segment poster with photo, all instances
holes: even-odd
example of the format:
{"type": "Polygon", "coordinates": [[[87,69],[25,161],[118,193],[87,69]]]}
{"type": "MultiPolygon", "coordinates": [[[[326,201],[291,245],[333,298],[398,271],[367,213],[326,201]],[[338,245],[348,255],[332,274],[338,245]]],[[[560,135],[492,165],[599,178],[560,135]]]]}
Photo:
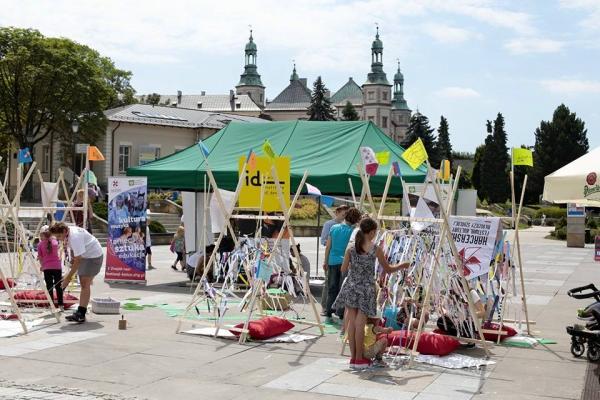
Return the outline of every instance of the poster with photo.
{"type": "Polygon", "coordinates": [[[107,257],[105,281],[111,281],[145,283],[146,231],[147,187],[147,177],[109,177],[108,182],[108,224],[107,257]]]}

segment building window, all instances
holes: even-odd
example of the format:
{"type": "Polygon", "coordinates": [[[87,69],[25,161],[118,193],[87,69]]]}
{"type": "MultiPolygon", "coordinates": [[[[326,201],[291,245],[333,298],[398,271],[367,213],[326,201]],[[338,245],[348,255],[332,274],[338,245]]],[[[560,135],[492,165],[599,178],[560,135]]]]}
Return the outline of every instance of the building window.
{"type": "Polygon", "coordinates": [[[388,126],[388,118],[384,116],[383,118],[382,116],[382,128],[387,128],[388,126]]]}
{"type": "Polygon", "coordinates": [[[156,147],[154,150],[155,156],[155,160],[160,158],[161,156],[161,149],[160,147],[156,147]]]}
{"type": "Polygon", "coordinates": [[[42,173],[46,173],[50,172],[51,167],[50,164],[50,144],[46,144],[42,146],[42,173]]]}
{"type": "Polygon", "coordinates": [[[382,94],[383,98],[383,100],[388,100],[388,93],[384,91],[382,94]]]}
{"type": "Polygon", "coordinates": [[[263,101],[263,96],[265,95],[261,94],[260,95],[260,102],[262,105],[263,101]]]}
{"type": "Polygon", "coordinates": [[[368,119],[371,123],[372,122],[374,121],[374,117],[373,116],[369,116],[368,119]]]}
{"type": "Polygon", "coordinates": [[[120,145],[119,148],[119,167],[118,169],[120,174],[122,174],[126,173],[126,170],[130,167],[131,153],[131,146],[129,145],[120,145]]]}
{"type": "Polygon", "coordinates": [[[369,91],[368,94],[368,100],[374,100],[374,93],[373,91],[369,91]]]}

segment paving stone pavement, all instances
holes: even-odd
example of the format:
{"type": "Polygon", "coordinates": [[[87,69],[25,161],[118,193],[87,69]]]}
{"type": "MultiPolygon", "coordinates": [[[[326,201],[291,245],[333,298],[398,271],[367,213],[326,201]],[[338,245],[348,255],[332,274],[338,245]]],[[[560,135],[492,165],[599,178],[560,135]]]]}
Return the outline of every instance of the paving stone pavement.
{"type": "MultiPolygon", "coordinates": [[[[588,362],[584,359],[576,359],[569,353],[569,339],[564,327],[575,322],[576,309],[587,305],[566,296],[566,291],[573,287],[597,281],[599,265],[592,261],[592,249],[567,249],[564,243],[545,239],[546,231],[537,229],[522,232],[525,280],[531,320],[537,321],[533,328],[540,337],[556,340],[558,344],[526,349],[494,346],[491,358],[497,364],[476,370],[452,370],[422,365],[410,370],[395,368],[352,373],[346,368],[347,359],[340,356],[339,335],[329,334],[312,341],[293,344],[250,343],[242,345],[229,341],[175,333],[177,321],[160,308],[149,308],[142,311],[123,311],[129,327],[124,332],[117,329],[118,315],[89,315],[88,322],[82,325],[50,324],[23,336],[0,339],[0,364],[1,368],[0,399],[119,399],[240,399],[341,399],[345,398],[433,400],[466,399],[580,399],[588,362]]],[[[148,286],[116,284],[108,285],[98,278],[93,287],[93,296],[114,298],[124,301],[129,298],[140,298],[142,303],[185,307],[191,298],[184,274],[168,268],[173,258],[166,245],[153,248],[155,269],[147,273],[148,286]]],[[[301,238],[302,249],[313,261],[316,257],[316,238],[301,238]]],[[[482,349],[460,350],[470,356],[483,357],[482,349]]],[[[513,308],[508,317],[519,316],[518,306],[513,308]]],[[[316,330],[310,327],[305,333],[316,334],[316,330]]]]}

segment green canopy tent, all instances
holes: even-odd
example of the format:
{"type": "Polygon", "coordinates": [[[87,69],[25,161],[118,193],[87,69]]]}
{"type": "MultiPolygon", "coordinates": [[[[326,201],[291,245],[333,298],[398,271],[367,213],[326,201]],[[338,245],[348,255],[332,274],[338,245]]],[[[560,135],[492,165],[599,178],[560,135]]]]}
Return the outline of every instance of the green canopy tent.
{"type": "MultiPolygon", "coordinates": [[[[351,179],[356,195],[360,193],[362,185],[356,166],[361,162],[359,150],[361,146],[371,147],[375,152],[390,151],[390,161],[388,165],[380,166],[375,176],[371,177],[370,184],[372,195],[379,195],[383,193],[388,173],[393,161],[398,161],[404,181],[414,183],[424,182],[427,169],[423,166],[413,171],[400,157],[405,150],[393,141],[371,122],[363,121],[283,121],[281,122],[249,123],[231,122],[228,126],[202,141],[210,151],[208,161],[219,188],[234,191],[238,181],[238,161],[241,156],[245,157],[250,149],[262,156],[262,143],[268,138],[276,154],[291,157],[291,192],[296,191],[305,170],[309,170],[307,182],[320,189],[323,194],[346,195],[352,194],[347,178],[351,179]]],[[[203,191],[206,165],[199,146],[195,145],[184,150],[144,165],[127,169],[127,176],[147,176],[149,188],[189,191],[203,191]]],[[[403,194],[399,179],[393,178],[389,192],[390,196],[403,194]]]]}

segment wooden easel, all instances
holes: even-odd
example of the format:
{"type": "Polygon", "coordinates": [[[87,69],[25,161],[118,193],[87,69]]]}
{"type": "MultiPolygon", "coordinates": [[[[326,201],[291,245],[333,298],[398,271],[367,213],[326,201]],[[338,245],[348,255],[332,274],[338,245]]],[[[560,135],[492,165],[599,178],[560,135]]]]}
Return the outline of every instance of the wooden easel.
{"type": "MultiPolygon", "coordinates": [[[[215,181],[205,155],[205,160],[207,164],[206,170],[213,191],[216,195],[220,210],[225,217],[224,226],[215,244],[215,248],[219,247],[225,231],[229,230],[237,247],[239,243],[229,222],[230,218],[251,219],[258,221],[265,219],[275,219],[284,220],[283,225],[273,245],[273,250],[277,249],[285,231],[290,227],[289,218],[309,174],[305,173],[289,208],[286,205],[275,167],[271,165],[271,173],[277,189],[277,193],[281,208],[283,212],[283,217],[278,217],[262,215],[262,209],[259,215],[253,215],[233,214],[239,208],[234,207],[230,210],[226,210],[222,201],[215,181]]],[[[264,281],[252,277],[251,268],[245,266],[250,283],[250,288],[243,300],[247,302],[245,309],[246,315],[243,328],[226,327],[221,323],[221,318],[215,319],[214,327],[216,337],[219,329],[226,329],[240,332],[239,343],[243,343],[247,340],[248,325],[254,313],[257,302],[262,296],[264,281]]],[[[210,258],[190,303],[186,309],[183,316],[179,318],[177,332],[180,331],[182,322],[187,319],[191,309],[201,302],[208,299],[208,291],[212,297],[221,296],[221,301],[225,294],[217,292],[206,280],[206,275],[214,263],[217,252],[215,250],[210,258]]],[[[321,334],[324,334],[324,329],[308,284],[308,276],[300,268],[298,272],[304,280],[304,290],[315,316],[316,322],[306,321],[294,321],[301,324],[319,327],[321,334]]],[[[237,203],[242,185],[246,175],[247,159],[243,164],[242,169],[233,198],[233,205],[237,203]]],[[[297,251],[293,234],[290,228],[290,240],[296,259],[300,259],[297,251]]],[[[274,253],[270,253],[267,263],[271,261],[274,253]]],[[[262,314],[260,301],[258,302],[259,314],[262,314]]],[[[202,321],[194,320],[194,323],[202,323],[202,321]]]]}

